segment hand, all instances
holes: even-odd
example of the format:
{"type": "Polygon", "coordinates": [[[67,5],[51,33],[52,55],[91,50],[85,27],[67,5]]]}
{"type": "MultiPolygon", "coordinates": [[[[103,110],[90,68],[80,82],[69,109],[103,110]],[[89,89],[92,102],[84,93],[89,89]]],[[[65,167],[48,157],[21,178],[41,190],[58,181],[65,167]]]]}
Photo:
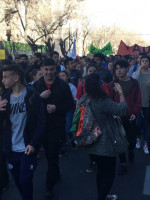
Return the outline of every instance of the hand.
{"type": "Polygon", "coordinates": [[[138,70],[139,74],[142,70],[144,66],[142,66],[140,65],[138,70]]]}
{"type": "Polygon", "coordinates": [[[51,93],[51,91],[50,90],[46,90],[40,94],[41,98],[45,99],[49,97],[51,93]]]}
{"type": "Polygon", "coordinates": [[[25,154],[29,155],[34,153],[35,152],[35,148],[33,146],[29,145],[28,144],[25,150],[25,154]]]}
{"type": "Polygon", "coordinates": [[[120,94],[124,94],[123,93],[122,89],[119,83],[114,83],[115,87],[114,86],[114,90],[120,94]]]}
{"type": "Polygon", "coordinates": [[[136,116],[133,114],[131,115],[129,120],[131,121],[135,120],[136,116]]]}
{"type": "Polygon", "coordinates": [[[6,106],[8,102],[5,98],[3,101],[1,95],[0,98],[0,111],[5,111],[6,110],[6,106]]]}
{"type": "Polygon", "coordinates": [[[54,113],[56,110],[56,106],[55,105],[47,104],[47,110],[49,114],[54,113]]]}

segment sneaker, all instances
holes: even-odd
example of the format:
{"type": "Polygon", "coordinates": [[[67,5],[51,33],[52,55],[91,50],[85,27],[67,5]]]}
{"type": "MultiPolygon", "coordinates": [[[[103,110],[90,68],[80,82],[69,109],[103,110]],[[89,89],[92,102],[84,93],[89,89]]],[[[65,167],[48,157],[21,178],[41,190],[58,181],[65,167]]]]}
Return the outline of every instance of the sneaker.
{"type": "Polygon", "coordinates": [[[66,155],[67,153],[67,151],[65,150],[60,150],[59,157],[62,157],[66,155]]]}
{"type": "Polygon", "coordinates": [[[138,137],[136,143],[136,147],[138,150],[141,146],[141,141],[138,137]]]}
{"type": "Polygon", "coordinates": [[[143,148],[143,150],[145,154],[149,154],[148,146],[146,145],[144,145],[143,148]]]}
{"type": "Polygon", "coordinates": [[[118,198],[118,196],[116,195],[107,195],[107,196],[106,200],[117,200],[118,198]]]}
{"type": "Polygon", "coordinates": [[[97,163],[93,162],[89,164],[89,168],[86,169],[86,172],[90,173],[94,171],[96,171],[96,164],[97,163]]]}
{"type": "Polygon", "coordinates": [[[123,165],[122,164],[119,168],[118,173],[118,175],[123,175],[127,173],[127,166],[123,165]]]}

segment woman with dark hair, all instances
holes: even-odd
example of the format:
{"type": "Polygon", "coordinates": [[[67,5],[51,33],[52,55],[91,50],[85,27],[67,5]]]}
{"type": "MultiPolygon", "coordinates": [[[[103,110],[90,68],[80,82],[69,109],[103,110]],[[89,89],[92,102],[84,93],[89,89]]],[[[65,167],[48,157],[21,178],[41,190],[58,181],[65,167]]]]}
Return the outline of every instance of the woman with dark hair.
{"type": "MultiPolygon", "coordinates": [[[[77,89],[76,99],[77,97],[78,101],[85,93],[85,80],[81,80],[83,81],[79,82],[77,89]]],[[[87,75],[91,74],[92,73],[98,73],[98,68],[96,63],[94,62],[90,62],[87,67],[87,75]]],[[[108,94],[108,90],[107,85],[104,81],[100,80],[99,83],[100,85],[107,94],[108,94]]]]}
{"type": "Polygon", "coordinates": [[[31,79],[33,81],[28,84],[32,85],[42,77],[42,73],[41,70],[37,69],[33,69],[30,74],[30,77],[31,79]]]}
{"type": "MultiPolygon", "coordinates": [[[[94,73],[88,75],[85,80],[85,85],[86,95],[85,95],[79,100],[78,104],[81,105],[85,99],[90,98],[90,106],[100,127],[102,131],[102,133],[99,138],[97,142],[87,147],[86,148],[87,152],[92,156],[95,161],[97,165],[97,177],[96,175],[97,180],[98,200],[104,200],[109,199],[109,196],[107,196],[112,185],[114,180],[115,175],[116,159],[116,154],[111,139],[110,139],[113,134],[118,131],[118,127],[114,120],[113,115],[120,116],[124,116],[128,114],[128,108],[123,95],[122,89],[118,83],[115,83],[115,89],[118,93],[120,98],[120,103],[116,103],[111,100],[103,90],[99,84],[100,80],[99,75],[94,73]]],[[[117,199],[115,195],[113,199],[117,199]]]]}

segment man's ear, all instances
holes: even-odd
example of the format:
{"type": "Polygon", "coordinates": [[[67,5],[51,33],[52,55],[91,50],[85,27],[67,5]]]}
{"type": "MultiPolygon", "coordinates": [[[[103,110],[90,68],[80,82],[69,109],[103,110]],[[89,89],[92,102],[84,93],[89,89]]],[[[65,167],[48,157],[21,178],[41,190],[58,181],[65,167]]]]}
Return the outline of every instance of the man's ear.
{"type": "Polygon", "coordinates": [[[14,74],[14,81],[17,82],[18,82],[20,77],[18,77],[20,76],[16,74],[15,76],[14,74]]]}
{"type": "Polygon", "coordinates": [[[44,67],[42,66],[41,65],[40,69],[43,74],[43,71],[44,67]]]}

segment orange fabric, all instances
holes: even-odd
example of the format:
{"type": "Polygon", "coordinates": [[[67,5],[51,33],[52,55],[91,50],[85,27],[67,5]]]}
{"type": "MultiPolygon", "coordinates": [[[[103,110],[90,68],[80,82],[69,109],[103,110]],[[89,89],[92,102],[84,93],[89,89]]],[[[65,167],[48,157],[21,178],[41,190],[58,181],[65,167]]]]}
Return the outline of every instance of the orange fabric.
{"type": "Polygon", "coordinates": [[[83,127],[84,111],[84,108],[86,107],[82,106],[80,108],[80,118],[78,128],[76,135],[77,136],[78,136],[82,133],[83,127]]]}

